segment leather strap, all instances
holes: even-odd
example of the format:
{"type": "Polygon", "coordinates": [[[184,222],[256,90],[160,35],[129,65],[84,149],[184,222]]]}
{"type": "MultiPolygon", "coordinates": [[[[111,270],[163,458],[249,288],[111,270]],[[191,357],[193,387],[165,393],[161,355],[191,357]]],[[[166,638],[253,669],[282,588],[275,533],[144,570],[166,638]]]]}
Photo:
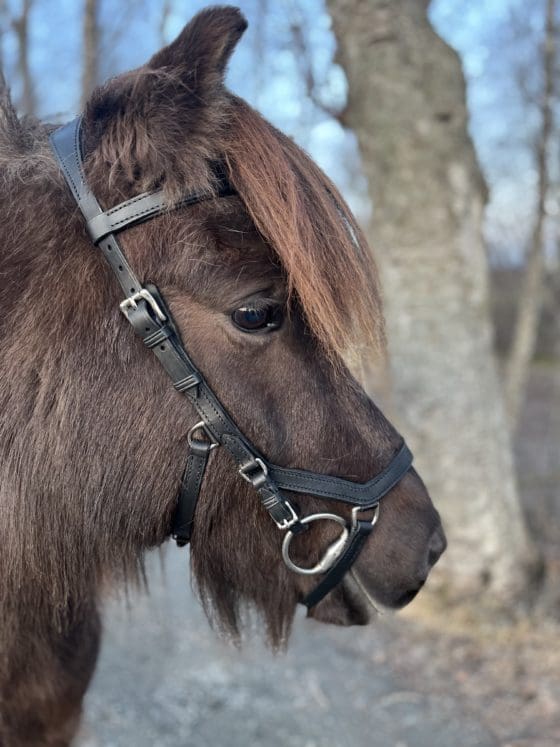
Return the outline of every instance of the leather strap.
{"type": "Polygon", "coordinates": [[[351,532],[345,549],[334,564],[324,576],[320,583],[303,599],[303,604],[309,609],[313,607],[322,599],[337,585],[341,582],[344,576],[356,560],[373,528],[373,525],[368,521],[358,520],[351,532]]]}
{"type": "Polygon", "coordinates": [[[125,315],[137,334],[156,356],[178,390],[187,397],[205,424],[205,429],[215,442],[222,444],[233,457],[242,476],[253,485],[263,504],[275,522],[280,526],[291,526],[297,522],[297,517],[290,505],[279,492],[275,484],[268,476],[266,462],[254,447],[250,445],[210,388],[184,349],[175,326],[169,322],[169,312],[155,285],[148,284],[144,287],[164,314],[166,321],[161,321],[154,313],[153,308],[148,301],[141,299],[125,310],[125,315]]]}
{"type": "Polygon", "coordinates": [[[333,476],[319,474],[303,470],[289,469],[269,464],[269,475],[279,488],[301,493],[305,493],[353,504],[365,509],[373,507],[394,487],[400,482],[413,463],[413,455],[404,441],[390,463],[383,471],[366,483],[361,484],[333,476]]]}
{"type": "Polygon", "coordinates": [[[200,442],[195,442],[191,445],[182,479],[177,505],[172,524],[172,535],[179,547],[186,545],[190,541],[195,510],[212,446],[212,443],[200,442]]]}
{"type": "Polygon", "coordinates": [[[228,183],[222,183],[215,193],[194,193],[186,195],[170,206],[165,199],[163,190],[154,191],[141,194],[91,218],[87,223],[87,231],[95,244],[108,235],[148,220],[170,210],[195,204],[208,199],[235,195],[234,191],[228,183]]]}
{"type": "Polygon", "coordinates": [[[166,199],[163,190],[156,190],[140,194],[105,211],[104,212],[87,184],[84,173],[80,139],[81,117],[77,117],[67,125],[55,131],[51,137],[51,142],[68,184],[80,209],[86,220],[86,228],[94,244],[98,244],[103,238],[172,210],[217,197],[230,196],[236,194],[219,169],[216,169],[218,184],[217,190],[207,193],[187,193],[171,205],[166,199]]]}

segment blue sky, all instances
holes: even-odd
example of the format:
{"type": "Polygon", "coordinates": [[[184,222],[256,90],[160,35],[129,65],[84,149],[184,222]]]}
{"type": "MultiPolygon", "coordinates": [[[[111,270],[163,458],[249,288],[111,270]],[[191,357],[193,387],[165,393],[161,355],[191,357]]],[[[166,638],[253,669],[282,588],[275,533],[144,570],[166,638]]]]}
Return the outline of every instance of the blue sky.
{"type": "MultiPolygon", "coordinates": [[[[517,0],[434,0],[429,13],[436,30],[461,54],[468,83],[470,128],[484,172],[492,192],[487,212],[486,233],[495,258],[504,261],[519,256],[528,233],[536,179],[529,144],[537,122],[536,110],[523,103],[516,80],[518,67],[526,66],[535,85],[535,39],[542,25],[544,0],[529,3],[517,0]]],[[[298,140],[340,185],[358,214],[365,219],[370,212],[354,137],[312,104],[306,96],[290,34],[290,22],[296,15],[305,29],[321,96],[330,105],[343,103],[347,85],[342,71],[333,64],[335,42],[323,0],[285,0],[265,3],[254,0],[238,0],[251,25],[234,55],[228,77],[230,87],[260,109],[267,117],[298,140]]],[[[41,115],[53,119],[66,119],[76,112],[79,100],[82,2],[74,0],[35,0],[31,26],[32,66],[41,115]]],[[[162,0],[101,0],[103,78],[143,63],[160,45],[162,0]]],[[[196,0],[185,2],[174,0],[162,35],[170,41],[193,13],[209,3],[196,0]]],[[[10,32],[4,35],[4,63],[17,100],[19,82],[14,70],[15,40],[10,32]]],[[[7,0],[9,9],[16,14],[21,0],[7,0]]]]}

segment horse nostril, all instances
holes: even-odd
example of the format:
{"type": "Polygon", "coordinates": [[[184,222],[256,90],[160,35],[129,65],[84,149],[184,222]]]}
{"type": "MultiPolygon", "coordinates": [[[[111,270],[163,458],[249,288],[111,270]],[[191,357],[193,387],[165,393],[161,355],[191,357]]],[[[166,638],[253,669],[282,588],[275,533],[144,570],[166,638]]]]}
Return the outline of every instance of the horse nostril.
{"type": "Polygon", "coordinates": [[[430,567],[435,564],[447,547],[447,541],[445,535],[441,526],[439,526],[431,536],[428,549],[428,562],[430,567]]]}

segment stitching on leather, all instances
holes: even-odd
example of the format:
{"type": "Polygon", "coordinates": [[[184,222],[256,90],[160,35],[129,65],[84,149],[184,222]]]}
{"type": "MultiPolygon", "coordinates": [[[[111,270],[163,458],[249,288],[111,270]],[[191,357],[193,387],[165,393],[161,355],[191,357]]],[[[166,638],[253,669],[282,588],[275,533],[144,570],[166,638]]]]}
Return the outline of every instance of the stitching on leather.
{"type": "MultiPolygon", "coordinates": [[[[206,460],[203,456],[199,459],[195,459],[198,463],[198,467],[195,474],[195,487],[198,494],[200,492],[201,482],[203,463],[203,461],[206,466],[206,460]]],[[[194,462],[195,457],[193,457],[194,462]]],[[[194,519],[194,513],[193,516],[194,519]]]]}
{"type": "Polygon", "coordinates": [[[246,449],[242,443],[239,443],[240,439],[235,435],[227,433],[222,436],[224,444],[240,465],[248,455],[252,455],[252,452],[246,449]]]}
{"type": "Polygon", "coordinates": [[[64,159],[63,159],[57,143],[54,139],[50,139],[56,151],[58,158],[60,164],[62,168],[66,178],[67,182],[69,181],[71,183],[75,198],[79,201],[79,192],[74,181],[70,172],[67,167],[64,159]]]}
{"type": "MultiPolygon", "coordinates": [[[[336,481],[351,482],[335,476],[319,477],[304,475],[295,470],[284,470],[286,469],[281,467],[276,470],[282,470],[282,475],[284,475],[288,478],[292,478],[296,480],[319,482],[331,482],[336,481]]],[[[369,481],[358,486],[352,486],[351,489],[358,491],[363,491],[370,487],[372,487],[384,478],[392,465],[391,465],[381,473],[369,481]]]]}
{"type": "Polygon", "coordinates": [[[191,478],[192,470],[194,459],[192,454],[190,454],[187,461],[181,482],[184,489],[188,489],[188,486],[191,478]]]}
{"type": "MultiPolygon", "coordinates": [[[[184,489],[189,490],[189,485],[193,471],[192,465],[196,462],[198,465],[196,472],[194,473],[195,487],[197,494],[200,490],[201,475],[203,463],[192,454],[188,458],[184,474],[181,482],[184,489]]],[[[178,529],[179,532],[191,526],[194,520],[194,512],[191,517],[191,518],[181,524],[178,529]]],[[[206,462],[204,462],[205,467],[206,462]]]]}
{"type": "MultiPolygon", "coordinates": [[[[162,201],[131,215],[116,221],[109,220],[109,227],[115,228],[124,223],[127,224],[131,223],[137,218],[141,217],[150,213],[163,212],[167,207],[164,201],[162,201]]],[[[138,201],[145,200],[159,192],[152,192],[150,193],[144,193],[114,207],[104,213],[109,218],[119,212],[127,209],[138,201]]],[[[185,196],[169,207],[172,211],[188,204],[214,198],[213,194],[195,194],[185,196]]]]}
{"type": "Polygon", "coordinates": [[[132,222],[136,218],[140,217],[148,213],[154,212],[154,211],[159,209],[164,205],[161,202],[158,206],[154,207],[150,207],[136,213],[130,216],[124,218],[118,221],[112,222],[112,220],[110,224],[111,228],[115,228],[123,223],[127,224],[132,222]]]}
{"type": "Polygon", "coordinates": [[[158,192],[149,192],[147,193],[143,193],[115,206],[107,211],[106,210],[106,215],[108,216],[112,215],[116,212],[127,208],[132,205],[136,202],[146,199],[152,196],[158,192]]]}
{"type": "MultiPolygon", "coordinates": [[[[295,487],[301,490],[302,486],[308,488],[310,492],[319,495],[329,495],[334,494],[344,496],[345,493],[350,492],[356,495],[366,498],[369,491],[376,484],[370,483],[357,487],[351,484],[351,481],[345,481],[349,484],[342,486],[335,483],[332,491],[318,489],[313,486],[315,482],[328,483],[332,481],[327,478],[313,478],[299,477],[294,474],[292,482],[281,479],[276,481],[285,489],[289,490],[295,487]]],[[[341,478],[332,477],[333,481],[341,478]]]]}
{"type": "MultiPolygon", "coordinates": [[[[308,492],[314,495],[332,498],[335,500],[345,500],[346,496],[342,489],[329,491],[329,490],[306,486],[307,490],[302,491],[302,485],[296,482],[288,483],[277,481],[280,487],[286,490],[292,490],[296,492],[308,492]]],[[[348,485],[347,491],[353,494],[354,499],[363,502],[367,501],[370,497],[366,491],[353,488],[351,485],[348,485]]],[[[401,480],[396,480],[387,488],[387,492],[401,480]]]]}
{"type": "MultiPolygon", "coordinates": [[[[189,484],[191,479],[192,469],[194,461],[194,458],[190,457],[187,460],[187,464],[183,478],[181,481],[181,487],[185,490],[189,490],[189,484]]],[[[190,522],[188,520],[182,521],[179,527],[178,532],[189,526],[190,522]]]]}
{"type": "MultiPolygon", "coordinates": [[[[108,217],[118,212],[125,210],[139,201],[145,200],[159,194],[162,190],[144,193],[143,193],[115,206],[105,212],[108,217]]],[[[180,199],[169,207],[178,207],[194,199],[195,200],[202,199],[205,195],[191,194],[180,199]]],[[[164,206],[165,202],[162,201],[154,205],[149,209],[158,209],[164,206]]]]}
{"type": "MultiPolygon", "coordinates": [[[[293,479],[291,485],[297,485],[301,482],[310,484],[311,486],[315,483],[331,483],[339,490],[344,492],[349,491],[361,495],[366,493],[384,479],[386,479],[387,473],[395,465],[391,464],[381,473],[367,482],[357,486],[352,484],[346,485],[352,482],[344,480],[335,476],[319,477],[305,475],[293,470],[285,470],[285,468],[273,468],[273,472],[281,470],[280,479],[283,483],[288,481],[283,478],[293,479]],[[341,480],[343,484],[337,482],[341,480]]],[[[285,485],[284,489],[290,489],[290,487],[285,485]]],[[[392,483],[396,484],[397,480],[392,483]]]]}
{"type": "MultiPolygon", "coordinates": [[[[140,217],[149,213],[161,211],[166,207],[165,202],[159,202],[131,215],[116,221],[110,221],[110,226],[114,228],[123,223],[130,223],[136,218],[140,217]]],[[[112,215],[121,210],[125,210],[136,202],[146,199],[156,193],[149,193],[138,196],[105,212],[107,216],[112,215]]],[[[200,200],[204,197],[197,195],[190,195],[169,207],[175,209],[194,199],[200,200]]]]}
{"type": "Polygon", "coordinates": [[[202,388],[202,397],[206,403],[217,417],[224,427],[226,426],[226,422],[221,413],[217,409],[212,402],[206,390],[204,385],[202,388]]]}

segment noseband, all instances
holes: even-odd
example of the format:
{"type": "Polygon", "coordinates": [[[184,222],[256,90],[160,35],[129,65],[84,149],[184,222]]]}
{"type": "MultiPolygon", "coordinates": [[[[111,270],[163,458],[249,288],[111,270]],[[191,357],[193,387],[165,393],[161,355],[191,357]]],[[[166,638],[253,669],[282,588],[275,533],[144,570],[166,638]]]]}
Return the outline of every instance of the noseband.
{"type": "Polygon", "coordinates": [[[86,222],[86,229],[92,241],[100,249],[120,284],[125,296],[119,307],[143,343],[152,350],[171,379],[176,390],[186,396],[201,418],[190,430],[187,438],[189,450],[177,502],[171,534],[180,547],[190,540],[195,509],[210,454],[217,447],[224,447],[233,457],[239,476],[253,487],[278,528],[286,533],[282,548],[283,559],[290,570],[305,575],[325,574],[322,580],[302,601],[309,608],[315,606],[343,577],[353,564],[378,518],[380,501],[404,476],[412,464],[412,455],[404,442],[388,466],[370,481],[362,484],[326,474],[277,466],[266,460],[240,430],[227,412],[185,350],[177,327],[163,298],[154,285],[140,283],[127,261],[116,237],[117,233],[174,209],[212,198],[236,194],[224,178],[216,194],[187,194],[170,207],[166,202],[162,190],[144,193],[103,212],[87,182],[83,166],[80,139],[81,121],[80,117],[51,134],[51,143],[67,183],[86,222]],[[328,520],[340,525],[341,535],[326,551],[320,562],[310,569],[296,565],[289,556],[290,544],[294,536],[306,530],[313,521],[328,520]],[[301,518],[290,501],[282,494],[284,490],[338,501],[353,506],[351,522],[334,513],[319,513],[301,518]],[[373,509],[373,519],[360,519],[360,512],[373,509]]]}

